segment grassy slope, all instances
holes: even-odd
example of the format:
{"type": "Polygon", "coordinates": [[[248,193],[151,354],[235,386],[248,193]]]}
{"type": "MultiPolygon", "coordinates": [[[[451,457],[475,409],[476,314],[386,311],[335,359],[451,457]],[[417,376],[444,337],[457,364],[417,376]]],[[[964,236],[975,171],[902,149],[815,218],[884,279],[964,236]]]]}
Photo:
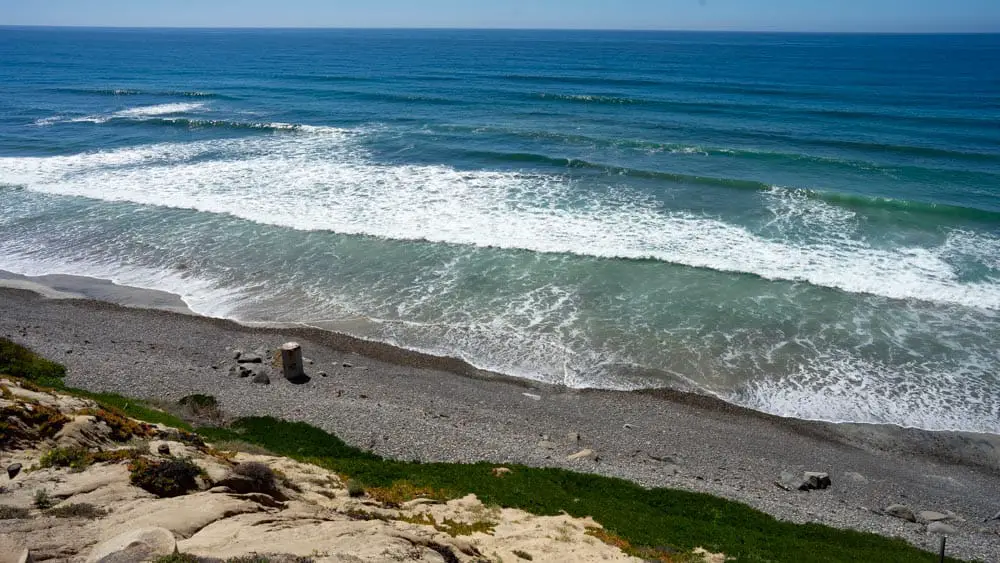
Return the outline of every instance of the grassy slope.
{"type": "MultiPolygon", "coordinates": [[[[746,505],[703,494],[660,488],[648,490],[627,481],[559,469],[510,466],[514,471],[502,479],[492,476],[493,463],[463,464],[405,462],[385,459],[346,444],[337,437],[304,423],[296,423],[265,417],[239,419],[228,428],[198,428],[198,432],[210,441],[237,440],[258,445],[279,455],[314,463],[360,481],[367,487],[390,487],[401,483],[429,489],[451,498],[475,492],[485,503],[518,508],[537,514],[559,514],[562,510],[574,516],[591,516],[608,530],[634,546],[652,548],[664,554],[674,550],[685,552],[700,546],[715,552],[723,552],[739,561],[770,562],[849,562],[868,561],[909,563],[938,561],[935,555],[919,550],[900,540],[813,524],[800,525],[779,521],[746,505]]],[[[189,425],[176,417],[144,405],[139,401],[112,394],[98,394],[66,388],[62,383],[63,367],[43,359],[15,344],[0,338],[0,372],[96,400],[104,406],[118,408],[134,418],[188,429],[189,425]]]]}

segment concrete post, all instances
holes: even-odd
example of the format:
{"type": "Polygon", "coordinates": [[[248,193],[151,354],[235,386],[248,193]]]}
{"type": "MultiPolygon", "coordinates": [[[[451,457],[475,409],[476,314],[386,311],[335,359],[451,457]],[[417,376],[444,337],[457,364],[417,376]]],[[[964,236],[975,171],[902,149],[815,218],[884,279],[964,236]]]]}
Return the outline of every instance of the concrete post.
{"type": "Polygon", "coordinates": [[[297,343],[293,342],[289,342],[282,345],[281,350],[281,354],[283,373],[285,378],[293,381],[305,378],[303,367],[302,353],[301,346],[297,343]]]}

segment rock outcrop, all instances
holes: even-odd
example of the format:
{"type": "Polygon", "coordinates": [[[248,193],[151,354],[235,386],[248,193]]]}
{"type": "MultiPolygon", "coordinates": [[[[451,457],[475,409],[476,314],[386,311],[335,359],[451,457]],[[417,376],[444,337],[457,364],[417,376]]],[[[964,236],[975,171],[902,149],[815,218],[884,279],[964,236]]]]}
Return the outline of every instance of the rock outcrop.
{"type": "MultiPolygon", "coordinates": [[[[24,388],[19,382],[0,378],[0,402],[5,428],[17,430],[3,433],[4,467],[19,464],[25,468],[4,482],[0,494],[0,553],[22,553],[25,548],[36,561],[85,563],[153,560],[176,549],[185,554],[222,559],[259,553],[307,557],[318,563],[348,561],[518,561],[527,553],[533,561],[640,561],[593,536],[600,525],[587,517],[537,516],[520,510],[486,506],[473,495],[445,502],[419,498],[401,505],[384,503],[365,495],[352,498],[338,475],[319,467],[281,457],[219,451],[183,430],[143,423],[105,410],[89,400],[24,388]],[[162,472],[137,478],[137,470],[162,472]],[[160,497],[147,489],[171,492],[160,497]],[[146,485],[156,481],[159,490],[146,485]]],[[[511,470],[498,468],[498,478],[511,470]]]]}

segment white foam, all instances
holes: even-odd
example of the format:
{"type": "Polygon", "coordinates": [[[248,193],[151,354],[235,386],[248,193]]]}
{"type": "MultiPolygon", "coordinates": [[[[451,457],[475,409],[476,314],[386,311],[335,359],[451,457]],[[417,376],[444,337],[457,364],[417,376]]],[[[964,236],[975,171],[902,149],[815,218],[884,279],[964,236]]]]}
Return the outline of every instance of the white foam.
{"type": "Polygon", "coordinates": [[[112,114],[116,117],[152,117],[175,114],[188,113],[196,111],[205,107],[205,103],[167,103],[158,105],[134,107],[119,111],[112,114]]]}
{"type": "Polygon", "coordinates": [[[916,247],[876,248],[851,232],[851,213],[822,202],[777,191],[761,195],[774,201],[778,221],[786,221],[796,213],[808,215],[805,226],[816,225],[813,235],[797,243],[781,237],[769,238],[715,217],[687,212],[667,211],[631,192],[612,190],[581,204],[572,182],[563,176],[477,170],[465,171],[442,165],[393,165],[377,163],[354,141],[359,133],[332,128],[313,128],[290,134],[186,143],[171,143],[64,157],[0,158],[0,183],[21,184],[38,192],[230,214],[251,221],[305,230],[327,230],[347,234],[621,258],[650,258],[688,266],[754,274],[767,279],[801,281],[845,291],[1000,310],[1000,280],[965,282],[947,258],[954,248],[916,247]]]}
{"type": "Polygon", "coordinates": [[[178,295],[192,311],[202,315],[221,318],[231,318],[232,309],[239,303],[243,288],[231,288],[221,287],[213,281],[172,271],[82,258],[73,259],[62,256],[45,257],[36,252],[25,252],[15,243],[0,243],[0,269],[30,277],[58,274],[74,275],[109,280],[116,284],[146,289],[164,291],[178,295]]]}
{"type": "Polygon", "coordinates": [[[837,422],[887,423],[931,430],[960,430],[1000,434],[1000,400],[987,378],[989,371],[973,365],[965,365],[958,367],[919,365],[889,367],[842,352],[807,359],[799,370],[779,379],[753,379],[736,392],[723,394],[723,398],[742,405],[781,416],[837,422]]]}

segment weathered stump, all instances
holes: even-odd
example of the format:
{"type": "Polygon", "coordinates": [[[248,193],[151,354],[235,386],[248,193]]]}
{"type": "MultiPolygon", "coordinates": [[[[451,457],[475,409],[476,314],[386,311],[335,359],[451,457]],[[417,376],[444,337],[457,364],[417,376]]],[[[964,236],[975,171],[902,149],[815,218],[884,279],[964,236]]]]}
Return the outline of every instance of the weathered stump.
{"type": "Polygon", "coordinates": [[[300,380],[306,377],[303,368],[303,363],[301,346],[297,343],[293,342],[289,342],[282,345],[281,350],[281,354],[283,374],[286,379],[293,381],[300,380]]]}

